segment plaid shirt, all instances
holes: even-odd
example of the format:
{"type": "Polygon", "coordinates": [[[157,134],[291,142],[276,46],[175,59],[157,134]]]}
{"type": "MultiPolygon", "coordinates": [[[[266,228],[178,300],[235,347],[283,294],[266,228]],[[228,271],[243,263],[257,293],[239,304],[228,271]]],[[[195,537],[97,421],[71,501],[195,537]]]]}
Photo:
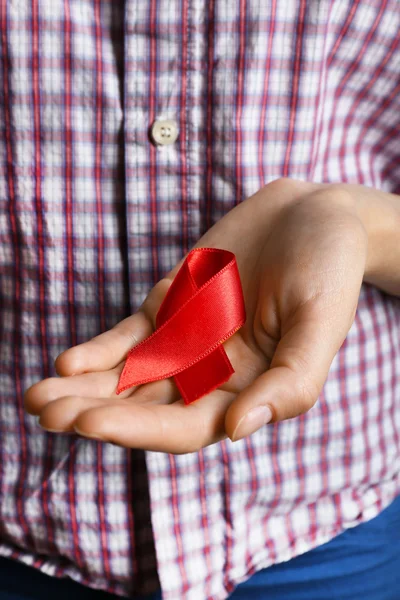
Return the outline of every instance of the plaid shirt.
{"type": "Polygon", "coordinates": [[[305,552],[360,522],[373,517],[394,498],[400,488],[400,300],[364,285],[354,325],[334,362],[318,404],[305,416],[263,428],[240,442],[223,441],[196,453],[179,456],[125,449],[76,437],[48,434],[23,409],[23,391],[34,382],[54,374],[53,360],[62,350],[100,333],[133,312],[160,276],[171,268],[212,223],[269,181],[284,176],[308,180],[354,182],[400,193],[400,3],[392,0],[0,0],[0,307],[0,553],[31,564],[50,575],[71,577],[90,586],[129,596],[158,588],[158,575],[165,600],[221,600],[255,571],[305,552]],[[155,147],[147,131],[156,118],[175,118],[181,131],[175,144],[155,147]]]}

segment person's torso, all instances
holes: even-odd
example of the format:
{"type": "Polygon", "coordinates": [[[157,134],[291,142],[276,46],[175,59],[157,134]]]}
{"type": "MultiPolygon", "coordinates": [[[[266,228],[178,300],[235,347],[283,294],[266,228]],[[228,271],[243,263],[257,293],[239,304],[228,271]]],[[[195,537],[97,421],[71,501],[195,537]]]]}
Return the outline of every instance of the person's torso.
{"type": "Polygon", "coordinates": [[[395,0],[267,0],[161,0],[114,2],[103,0],[9,0],[0,6],[0,357],[0,553],[11,553],[51,573],[69,575],[90,585],[128,594],[133,589],[149,591],[156,586],[155,559],[165,599],[174,600],[221,600],[252,571],[289,558],[326,541],[345,528],[377,514],[398,492],[400,451],[400,301],[364,285],[354,325],[333,364],[323,392],[315,408],[302,417],[265,428],[235,444],[226,441],[186,456],[133,452],[83,439],[45,433],[23,409],[23,391],[37,380],[54,374],[53,359],[64,349],[109,328],[137,308],[153,284],[176,263],[205,230],[239,202],[270,181],[282,176],[309,180],[355,182],[393,192],[400,192],[400,37],[400,4],[395,0]],[[154,119],[174,118],[180,133],[174,144],[155,146],[148,135],[154,119]],[[150,503],[147,507],[146,458],[150,503]],[[156,555],[152,547],[150,508],[156,555]]]}

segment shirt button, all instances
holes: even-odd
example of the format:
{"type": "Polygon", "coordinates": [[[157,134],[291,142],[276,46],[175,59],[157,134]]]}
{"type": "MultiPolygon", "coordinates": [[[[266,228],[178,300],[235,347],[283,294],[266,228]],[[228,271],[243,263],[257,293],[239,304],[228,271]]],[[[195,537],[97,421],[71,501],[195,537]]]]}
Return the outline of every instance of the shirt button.
{"type": "Polygon", "coordinates": [[[155,120],[151,127],[150,132],[151,139],[154,144],[159,145],[167,145],[171,144],[175,142],[178,136],[179,132],[178,125],[176,121],[172,119],[158,119],[160,120],[155,120]]]}

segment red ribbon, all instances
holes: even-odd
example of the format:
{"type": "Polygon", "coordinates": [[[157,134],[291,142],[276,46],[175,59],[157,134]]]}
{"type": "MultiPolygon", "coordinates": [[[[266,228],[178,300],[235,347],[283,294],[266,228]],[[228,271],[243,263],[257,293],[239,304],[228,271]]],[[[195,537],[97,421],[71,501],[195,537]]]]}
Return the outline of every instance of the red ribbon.
{"type": "Polygon", "coordinates": [[[199,248],[191,251],[173,281],[157,314],[155,332],[149,337],[130,350],[118,383],[117,394],[131,387],[173,376],[186,405],[215,389],[228,380],[234,370],[221,344],[230,337],[245,323],[245,310],[240,278],[234,254],[225,250],[209,248],[199,248]]]}

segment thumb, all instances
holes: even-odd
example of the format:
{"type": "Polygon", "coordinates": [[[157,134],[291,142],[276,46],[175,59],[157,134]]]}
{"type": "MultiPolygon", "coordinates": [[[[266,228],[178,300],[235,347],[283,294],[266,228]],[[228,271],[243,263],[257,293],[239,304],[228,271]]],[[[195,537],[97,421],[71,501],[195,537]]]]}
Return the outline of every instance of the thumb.
{"type": "Polygon", "coordinates": [[[327,377],[333,359],[343,342],[350,327],[338,326],[337,319],[328,318],[325,322],[315,318],[301,319],[291,327],[280,340],[269,369],[238,395],[227,411],[225,419],[225,429],[228,436],[235,441],[253,433],[266,423],[279,421],[295,417],[308,411],[316,402],[327,377]]]}

